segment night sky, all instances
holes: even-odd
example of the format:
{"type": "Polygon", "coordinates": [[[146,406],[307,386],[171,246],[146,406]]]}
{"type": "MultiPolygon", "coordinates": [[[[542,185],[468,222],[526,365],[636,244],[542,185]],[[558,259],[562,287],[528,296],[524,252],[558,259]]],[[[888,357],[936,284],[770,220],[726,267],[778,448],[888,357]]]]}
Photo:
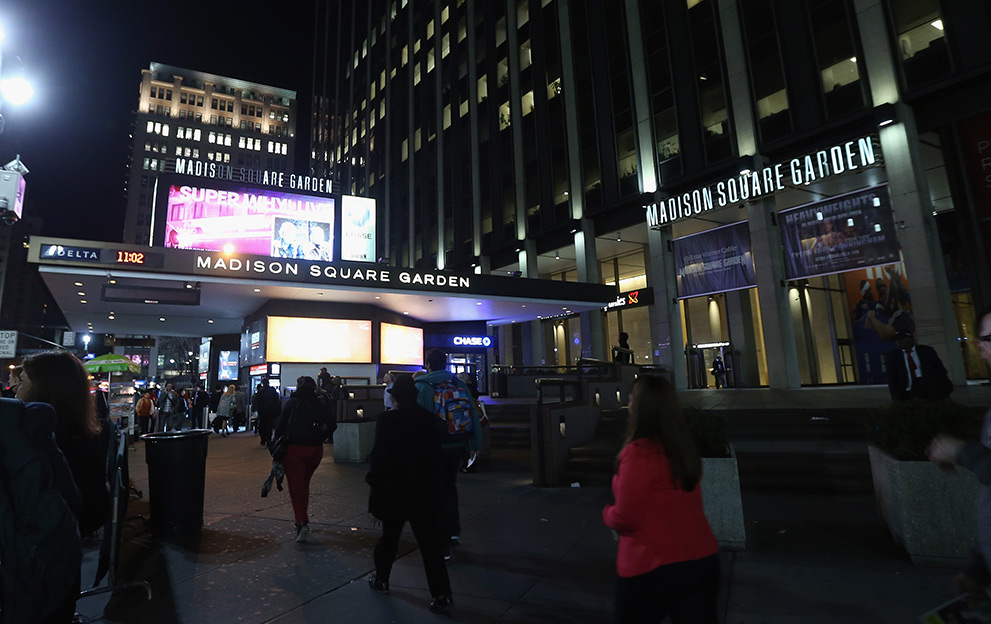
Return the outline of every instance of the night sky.
{"type": "MultiPolygon", "coordinates": [[[[3,76],[22,70],[35,88],[34,100],[21,107],[3,104],[6,129],[0,137],[0,164],[8,163],[18,152],[28,169],[24,214],[44,218],[43,235],[110,241],[121,241],[125,206],[124,188],[133,112],[137,105],[141,71],[153,61],[294,90],[303,106],[309,98],[312,61],[312,2],[230,2],[174,0],[155,2],[116,0],[5,0],[0,6],[0,21],[6,36],[3,42],[3,76]]],[[[297,170],[305,171],[306,128],[297,120],[297,170]]]]}

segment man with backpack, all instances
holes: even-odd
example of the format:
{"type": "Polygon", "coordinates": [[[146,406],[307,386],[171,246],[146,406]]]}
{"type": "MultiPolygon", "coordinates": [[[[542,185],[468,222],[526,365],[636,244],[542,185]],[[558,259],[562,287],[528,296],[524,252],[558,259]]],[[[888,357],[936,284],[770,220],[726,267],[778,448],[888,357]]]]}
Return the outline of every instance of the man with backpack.
{"type": "Polygon", "coordinates": [[[469,450],[479,450],[482,434],[479,411],[466,384],[447,370],[447,355],[439,349],[431,349],[426,356],[427,374],[414,378],[418,391],[417,402],[446,422],[447,436],[441,447],[444,453],[441,522],[445,539],[444,550],[446,559],[450,558],[450,546],[460,546],[460,526],[456,477],[469,450]]]}

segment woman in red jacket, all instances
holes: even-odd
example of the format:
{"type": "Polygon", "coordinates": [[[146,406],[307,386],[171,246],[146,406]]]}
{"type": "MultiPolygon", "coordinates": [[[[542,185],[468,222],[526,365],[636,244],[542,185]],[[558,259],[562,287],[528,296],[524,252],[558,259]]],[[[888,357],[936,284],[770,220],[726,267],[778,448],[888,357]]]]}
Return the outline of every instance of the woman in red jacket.
{"type": "Polygon", "coordinates": [[[629,425],[626,443],[619,455],[612,485],[615,503],[603,509],[603,522],[619,534],[617,565],[618,578],[615,599],[616,622],[660,622],[668,614],[675,624],[717,622],[717,601],[719,578],[718,544],[704,515],[701,491],[701,460],[682,416],[674,387],[670,382],[658,377],[641,377],[634,383],[629,404],[629,425]]]}

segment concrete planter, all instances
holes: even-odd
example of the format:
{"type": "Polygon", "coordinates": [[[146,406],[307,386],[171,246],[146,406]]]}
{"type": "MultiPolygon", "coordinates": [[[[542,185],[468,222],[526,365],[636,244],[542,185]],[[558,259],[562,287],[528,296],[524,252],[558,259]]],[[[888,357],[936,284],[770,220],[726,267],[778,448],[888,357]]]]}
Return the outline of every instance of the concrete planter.
{"type": "Polygon", "coordinates": [[[746,534],[743,511],[738,468],[735,452],[731,446],[731,456],[727,458],[702,458],[703,471],[702,488],[704,511],[707,519],[721,547],[736,550],[746,549],[746,534]]]}
{"type": "Polygon", "coordinates": [[[377,420],[372,419],[364,421],[339,422],[333,436],[334,442],[334,463],[361,463],[366,461],[374,445],[377,420]]]}
{"type": "Polygon", "coordinates": [[[903,461],[895,459],[877,447],[870,445],[869,452],[876,501],[879,513],[885,521],[895,541],[905,548],[914,563],[958,563],[969,558],[971,549],[976,545],[975,507],[980,485],[972,474],[962,468],[947,474],[929,461],[903,461]]]}

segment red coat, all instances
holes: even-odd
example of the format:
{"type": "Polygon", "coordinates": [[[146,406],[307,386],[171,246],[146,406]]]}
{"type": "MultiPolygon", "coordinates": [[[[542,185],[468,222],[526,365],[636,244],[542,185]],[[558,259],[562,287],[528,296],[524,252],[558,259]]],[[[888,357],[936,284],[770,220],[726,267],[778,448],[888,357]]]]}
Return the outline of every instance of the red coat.
{"type": "Polygon", "coordinates": [[[631,577],[646,573],[662,565],[699,559],[718,552],[718,544],[704,515],[700,483],[689,493],[675,485],[672,480],[669,463],[660,441],[642,438],[625,445],[620,454],[620,463],[611,483],[616,504],[608,505],[603,511],[603,523],[620,534],[616,570],[621,577],[631,577]]]}

